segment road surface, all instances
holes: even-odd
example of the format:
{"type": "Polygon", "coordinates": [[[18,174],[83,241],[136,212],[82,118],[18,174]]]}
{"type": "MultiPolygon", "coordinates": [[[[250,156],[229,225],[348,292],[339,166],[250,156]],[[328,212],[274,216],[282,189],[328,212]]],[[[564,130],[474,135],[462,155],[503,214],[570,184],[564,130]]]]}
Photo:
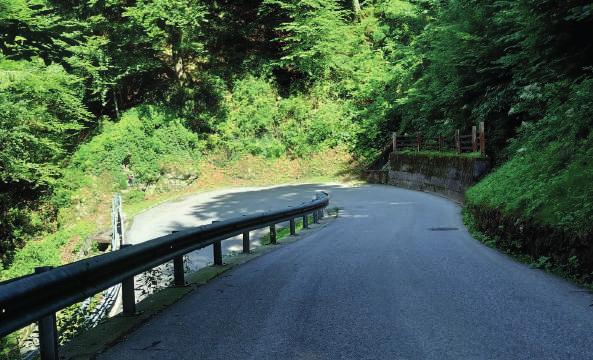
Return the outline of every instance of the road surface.
{"type": "Polygon", "coordinates": [[[166,226],[165,232],[186,222],[224,218],[242,211],[265,210],[273,199],[293,204],[311,198],[315,189],[322,188],[330,193],[332,206],[342,206],[339,217],[293,243],[236,268],[187,296],[149,321],[126,339],[101,355],[100,359],[440,359],[593,359],[593,318],[592,297],[589,293],[558,278],[518,263],[474,240],[463,227],[458,205],[438,196],[379,185],[352,187],[311,185],[279,187],[267,190],[229,193],[201,200],[190,215],[180,206],[179,224],[171,224],[164,216],[176,216],[176,207],[169,207],[161,218],[150,219],[145,225],[166,226]]]}

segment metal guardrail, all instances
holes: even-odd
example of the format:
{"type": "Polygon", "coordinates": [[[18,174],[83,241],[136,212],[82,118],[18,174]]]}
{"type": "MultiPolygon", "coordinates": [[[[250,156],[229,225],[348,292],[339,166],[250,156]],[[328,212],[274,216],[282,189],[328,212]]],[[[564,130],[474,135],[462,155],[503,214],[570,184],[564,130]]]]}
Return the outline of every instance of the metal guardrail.
{"type": "Polygon", "coordinates": [[[111,215],[112,223],[112,234],[111,247],[112,251],[119,250],[121,244],[124,243],[124,231],[125,227],[123,223],[123,219],[122,202],[121,194],[117,193],[114,197],[112,201],[112,211],[111,215]]]}
{"type": "Polygon", "coordinates": [[[239,217],[206,225],[160,237],[134,246],[128,245],[117,251],[54,268],[47,267],[37,268],[36,273],[19,278],[0,283],[0,338],[34,322],[39,322],[40,350],[42,359],[58,359],[57,333],[55,318],[56,312],[92,296],[114,285],[122,283],[123,314],[135,314],[134,276],[173,259],[174,267],[174,284],[185,284],[184,276],[183,255],[213,244],[214,265],[222,265],[221,241],[243,233],[243,252],[249,252],[249,232],[270,225],[270,243],[276,243],[276,234],[275,225],[290,220],[290,233],[295,234],[295,218],[303,217],[303,227],[307,227],[307,217],[312,214],[315,222],[323,216],[323,209],[329,205],[329,198],[327,194],[318,192],[315,200],[290,208],[239,217]]]}

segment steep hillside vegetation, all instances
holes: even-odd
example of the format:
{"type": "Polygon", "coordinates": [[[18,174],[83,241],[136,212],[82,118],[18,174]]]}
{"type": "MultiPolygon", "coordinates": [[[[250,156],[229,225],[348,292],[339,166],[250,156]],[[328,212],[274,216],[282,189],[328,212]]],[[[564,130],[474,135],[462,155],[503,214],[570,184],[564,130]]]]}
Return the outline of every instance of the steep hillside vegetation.
{"type": "MultiPolygon", "coordinates": [[[[34,259],[24,269],[52,258],[52,263],[68,260],[61,253],[94,229],[90,222],[70,234],[72,215],[87,204],[128,186],[129,179],[134,178],[134,196],[141,198],[149,192],[168,192],[167,179],[203,180],[199,166],[204,158],[217,158],[223,163],[245,157],[289,161],[319,156],[330,149],[345,149],[361,163],[373,159],[395,131],[450,136],[455,129],[467,130],[483,120],[487,125],[489,155],[499,169],[468,193],[468,209],[483,230],[536,257],[553,257],[562,263],[590,248],[592,229],[587,219],[591,217],[591,84],[593,77],[593,44],[590,40],[593,8],[589,1],[517,0],[367,0],[256,0],[248,1],[162,0],[106,1],[84,0],[0,0],[0,209],[0,260],[10,276],[23,273],[13,268],[24,259],[34,259]],[[549,231],[554,228],[549,246],[532,245],[549,231]],[[51,256],[44,256],[46,242],[56,236],[51,256]]],[[[593,263],[587,256],[577,260],[585,273],[593,263]]]]}
{"type": "MultiPolygon", "coordinates": [[[[488,153],[496,170],[467,193],[466,219],[489,243],[530,258],[540,267],[554,268],[590,284],[593,271],[593,41],[593,4],[585,0],[301,0],[0,0],[0,280],[25,275],[38,265],[57,265],[94,252],[86,241],[107,224],[111,194],[123,190],[129,214],[169,197],[222,185],[263,184],[345,173],[344,164],[371,162],[388,141],[392,131],[450,136],[456,128],[465,132],[482,120],[487,126],[488,153]]],[[[17,338],[0,339],[0,359],[15,354],[17,338]]]]}

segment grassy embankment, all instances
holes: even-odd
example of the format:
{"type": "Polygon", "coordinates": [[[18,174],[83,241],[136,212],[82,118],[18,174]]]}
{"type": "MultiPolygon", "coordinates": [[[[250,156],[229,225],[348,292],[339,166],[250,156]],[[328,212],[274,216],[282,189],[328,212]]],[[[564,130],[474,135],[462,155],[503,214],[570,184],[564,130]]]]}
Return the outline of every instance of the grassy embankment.
{"type": "Polygon", "coordinates": [[[466,221],[471,228],[482,233],[481,238],[494,246],[534,264],[538,267],[557,272],[580,283],[589,284],[593,282],[593,172],[593,134],[590,121],[592,81],[584,81],[572,89],[568,101],[556,106],[545,118],[534,124],[524,124],[517,139],[511,143],[509,149],[510,159],[466,193],[466,221]]]}
{"type": "Polygon", "coordinates": [[[327,149],[299,158],[291,158],[285,155],[272,158],[244,154],[237,156],[228,156],[221,152],[214,152],[205,156],[196,137],[175,120],[162,121],[159,114],[148,116],[131,112],[117,123],[106,125],[100,135],[81,147],[74,156],[58,191],[54,193],[51,201],[59,209],[57,219],[47,231],[25,245],[16,255],[11,265],[0,273],[0,279],[9,279],[31,273],[36,266],[47,265],[54,266],[71,262],[81,257],[98,253],[95,246],[88,246],[94,236],[110,228],[110,208],[112,195],[120,190],[123,194],[124,208],[128,220],[142,211],[159,203],[192,193],[227,187],[250,186],[263,186],[288,183],[346,180],[351,159],[346,150],[341,148],[327,149]],[[126,184],[128,174],[134,174],[137,185],[128,188],[126,184]],[[152,123],[146,118],[155,119],[152,123]]]}
{"type": "MultiPolygon", "coordinates": [[[[145,192],[136,189],[126,190],[123,195],[124,208],[128,221],[137,214],[157,204],[193,193],[228,187],[253,186],[265,186],[289,183],[344,181],[352,180],[345,174],[350,157],[342,150],[331,150],[320,154],[316,154],[306,159],[291,159],[284,157],[276,159],[268,159],[252,156],[246,156],[240,159],[225,161],[220,161],[219,157],[213,156],[200,160],[195,166],[200,169],[200,176],[188,186],[155,192],[145,192]]],[[[110,209],[113,192],[109,176],[94,177],[92,185],[80,189],[80,200],[85,203],[64,210],[66,219],[59,230],[29,243],[18,253],[12,266],[2,272],[2,279],[8,279],[32,272],[35,266],[64,264],[75,260],[79,257],[84,240],[110,227],[110,209]]],[[[96,253],[96,249],[92,249],[88,255],[96,253]]]]}

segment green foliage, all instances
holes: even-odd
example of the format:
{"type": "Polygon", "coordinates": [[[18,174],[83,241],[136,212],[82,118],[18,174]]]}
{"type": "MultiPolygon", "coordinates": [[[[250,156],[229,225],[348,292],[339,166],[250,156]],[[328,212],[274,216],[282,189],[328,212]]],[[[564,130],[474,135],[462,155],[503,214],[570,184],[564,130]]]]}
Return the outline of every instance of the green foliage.
{"type": "Polygon", "coordinates": [[[186,129],[183,125],[181,119],[175,117],[174,113],[169,110],[154,106],[140,106],[126,112],[117,123],[104,122],[101,133],[93,138],[90,142],[81,146],[71,159],[71,168],[75,169],[84,173],[98,175],[108,172],[125,184],[126,175],[133,175],[136,182],[146,184],[155,183],[162,174],[165,162],[171,155],[179,162],[193,162],[199,157],[200,143],[197,136],[186,129]]]}
{"type": "MultiPolygon", "coordinates": [[[[130,174],[140,186],[128,197],[142,199],[142,190],[159,183],[170,173],[182,178],[195,177],[195,162],[203,152],[224,152],[229,160],[247,153],[268,158],[303,157],[345,144],[362,160],[373,157],[387,143],[390,131],[423,132],[426,136],[451,135],[456,128],[465,131],[482,120],[487,124],[488,154],[500,168],[467,194],[470,204],[500,209],[509,214],[583,234],[592,231],[586,219],[592,215],[591,158],[590,112],[593,45],[589,40],[593,9],[587,1],[511,0],[372,0],[361,2],[322,0],[268,0],[249,2],[187,0],[106,0],[0,0],[0,29],[5,35],[0,43],[0,183],[0,243],[4,265],[10,263],[16,250],[35,235],[64,227],[65,209],[85,203],[90,195],[124,188],[130,174]],[[97,188],[96,177],[104,177],[109,186],[97,188]]],[[[38,249],[26,256],[56,263],[56,253],[38,249]]]]}
{"type": "Polygon", "coordinates": [[[338,75],[343,65],[349,62],[349,58],[355,49],[354,42],[356,41],[354,32],[349,30],[345,20],[346,16],[344,12],[335,1],[327,0],[306,0],[302,1],[286,0],[266,0],[263,4],[278,7],[291,19],[279,26],[279,30],[285,34],[281,39],[284,44],[283,48],[285,55],[281,58],[286,66],[293,66],[300,71],[314,78],[326,78],[331,75],[338,75]]]}
{"type": "Polygon", "coordinates": [[[0,360],[10,360],[21,359],[20,354],[18,346],[18,338],[17,334],[12,334],[0,339],[0,360]]]}
{"type": "Polygon", "coordinates": [[[24,59],[29,60],[36,57],[40,57],[48,63],[53,62],[64,63],[65,59],[73,54],[67,49],[76,43],[74,32],[77,24],[66,21],[59,16],[47,1],[41,0],[0,0],[0,31],[3,35],[3,40],[0,44],[0,52],[6,56],[15,59],[24,59]]]}
{"type": "Polygon", "coordinates": [[[274,159],[286,153],[297,158],[348,142],[352,132],[352,125],[344,101],[335,98],[325,89],[317,87],[309,93],[296,93],[287,98],[282,98],[272,83],[264,78],[257,78],[250,75],[236,81],[228,98],[227,106],[228,118],[218,126],[219,137],[210,139],[233,154],[248,153],[274,159]]]}
{"type": "Polygon", "coordinates": [[[181,83],[181,85],[200,68],[195,68],[204,56],[204,34],[202,25],[205,21],[206,7],[198,0],[140,0],[133,6],[127,7],[123,15],[129,18],[142,29],[147,39],[148,44],[165,58],[165,62],[181,83]]]}
{"type": "Polygon", "coordinates": [[[69,75],[58,65],[46,67],[38,62],[13,61],[0,58],[0,142],[3,146],[0,156],[0,182],[26,182],[36,186],[50,184],[58,174],[59,161],[64,158],[66,148],[71,147],[77,130],[81,130],[81,124],[88,119],[89,115],[80,100],[80,95],[76,77],[69,75]]]}
{"type": "Polygon", "coordinates": [[[90,117],[80,100],[80,90],[77,77],[67,74],[60,65],[45,66],[39,61],[12,61],[0,57],[0,143],[2,147],[0,154],[0,211],[0,263],[7,264],[12,259],[15,249],[23,245],[42,224],[31,211],[37,196],[43,196],[61,174],[60,169],[69,149],[75,144],[76,134],[90,117]]]}
{"type": "Polygon", "coordinates": [[[81,222],[73,226],[63,229],[52,234],[41,240],[33,241],[28,242],[16,255],[10,267],[3,271],[0,271],[0,280],[4,280],[26,275],[34,272],[34,268],[40,266],[57,266],[62,264],[61,255],[62,247],[74,238],[84,238],[90,236],[95,230],[92,223],[81,222]]]}
{"type": "Polygon", "coordinates": [[[540,89],[542,96],[536,98],[547,98],[546,107],[550,110],[543,119],[537,122],[525,123],[520,127],[520,135],[509,148],[509,154],[512,158],[467,193],[468,201],[472,204],[500,209],[506,213],[533,220],[537,223],[570,230],[575,234],[583,235],[593,233],[593,227],[590,220],[593,215],[593,169],[591,161],[593,157],[593,134],[590,130],[593,125],[590,115],[593,101],[593,79],[588,79],[569,85],[554,84],[540,89]],[[542,94],[547,92],[558,93],[558,86],[561,86],[568,99],[567,101],[555,96],[548,97],[542,94]]]}
{"type": "Polygon", "coordinates": [[[436,16],[416,40],[415,47],[422,60],[421,73],[412,73],[412,80],[403,97],[397,100],[403,110],[399,130],[449,134],[456,128],[467,129],[481,120],[486,122],[489,139],[490,156],[500,163],[505,159],[500,156],[509,138],[514,137],[517,127],[525,120],[536,120],[545,116],[547,109],[541,106],[532,107],[528,110],[521,104],[531,89],[566,78],[575,79],[583,75],[583,69],[592,65],[593,46],[586,40],[587,32],[593,18],[588,10],[587,1],[555,2],[546,0],[536,1],[496,1],[492,3],[480,1],[457,0],[438,4],[434,10],[436,16]],[[578,13],[576,17],[568,14],[578,13]]]}

